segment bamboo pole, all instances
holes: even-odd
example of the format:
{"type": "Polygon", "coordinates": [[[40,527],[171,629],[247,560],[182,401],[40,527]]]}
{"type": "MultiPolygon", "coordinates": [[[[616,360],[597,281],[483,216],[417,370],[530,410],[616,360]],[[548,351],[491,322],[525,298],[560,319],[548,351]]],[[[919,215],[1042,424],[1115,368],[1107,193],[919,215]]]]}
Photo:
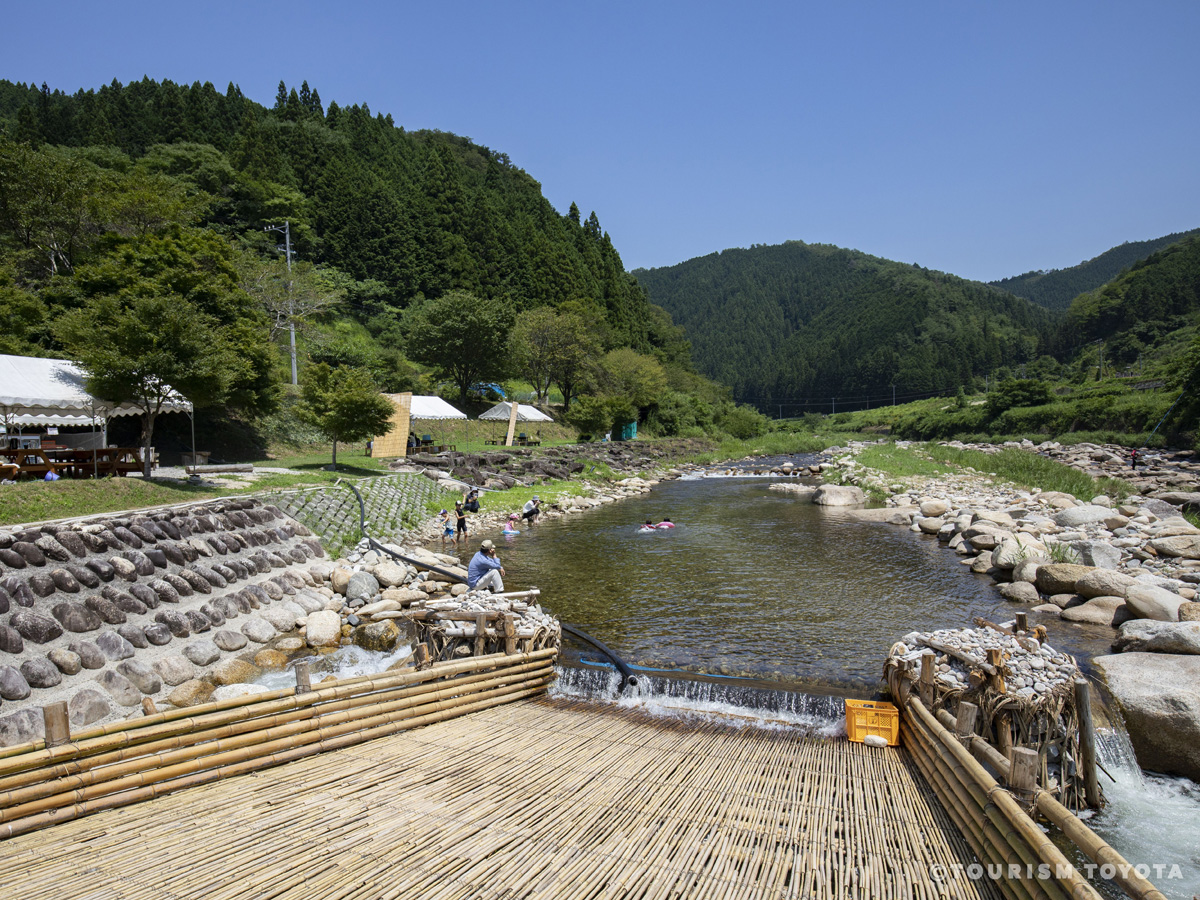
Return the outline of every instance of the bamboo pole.
{"type": "Polygon", "coordinates": [[[1080,737],[1080,765],[1084,779],[1086,803],[1090,809],[1101,809],[1102,800],[1098,779],[1096,763],[1096,746],[1091,707],[1089,683],[1084,679],[1077,679],[1074,683],[1074,694],[1076,711],[1079,717],[1080,737]]]}
{"type": "MultiPolygon", "coordinates": [[[[1097,835],[1071,811],[1046,791],[1039,791],[1036,796],[1037,811],[1059,828],[1088,858],[1099,865],[1111,865],[1116,873],[1113,879],[1127,895],[1138,900],[1166,900],[1151,882],[1136,873],[1133,866],[1118,852],[1097,835]]],[[[970,748],[973,753],[983,756],[985,761],[1002,772],[1007,771],[1005,758],[982,738],[974,736],[970,748]]],[[[944,711],[939,711],[938,717],[942,724],[946,724],[949,717],[944,711]]]]}
{"type": "Polygon", "coordinates": [[[321,739],[318,744],[281,750],[258,757],[249,758],[231,765],[195,773],[163,783],[148,784],[128,791],[94,800],[82,800],[71,806],[43,813],[0,825],[0,838],[12,837],[50,825],[68,821],[94,811],[128,805],[178,790],[235,776],[363,742],[378,737],[534,695],[544,690],[545,681],[532,686],[478,699],[460,708],[440,711],[362,732],[354,732],[321,739]]]}
{"type": "MultiPolygon", "coordinates": [[[[283,710],[353,695],[364,691],[377,690],[521,662],[501,652],[454,662],[446,662],[422,671],[409,670],[358,677],[327,683],[316,690],[297,696],[292,688],[159,713],[155,716],[109,724],[98,729],[76,734],[72,743],[56,748],[45,748],[42,743],[21,745],[21,752],[0,761],[0,776],[53,761],[75,758],[93,753],[152,740],[171,734],[180,734],[227,722],[242,721],[283,710]]],[[[558,653],[554,647],[526,654],[528,659],[551,658],[558,653]]]]}
{"type": "Polygon", "coordinates": [[[533,671],[544,673],[552,671],[543,659],[492,672],[465,674],[452,681],[427,682],[383,695],[377,693],[332,703],[315,711],[311,708],[224,726],[190,735],[172,736],[161,741],[121,748],[101,756],[69,761],[45,768],[23,772],[6,780],[0,793],[0,822],[6,817],[5,808],[59,792],[65,787],[80,787],[163,765],[173,760],[195,758],[266,740],[265,734],[298,734],[363,713],[363,708],[376,710],[402,703],[423,701],[427,695],[442,696],[465,693],[483,684],[526,677],[533,671]]]}
{"type": "Polygon", "coordinates": [[[909,700],[908,708],[938,737],[939,741],[981,787],[986,791],[997,816],[1028,844],[1042,861],[1049,863],[1056,872],[1065,872],[1065,878],[1058,878],[1075,900],[1099,900],[1099,895],[1029,817],[1020,808],[1012,796],[1007,793],[957,741],[944,739],[942,735],[950,736],[933,715],[916,698],[909,700]]]}

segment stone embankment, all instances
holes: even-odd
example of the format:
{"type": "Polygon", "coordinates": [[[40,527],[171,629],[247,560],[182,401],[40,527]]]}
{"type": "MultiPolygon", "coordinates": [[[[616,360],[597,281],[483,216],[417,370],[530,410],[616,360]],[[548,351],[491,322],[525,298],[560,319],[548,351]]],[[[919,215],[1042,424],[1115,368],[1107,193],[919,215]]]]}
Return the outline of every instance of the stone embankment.
{"type": "MultiPolygon", "coordinates": [[[[1114,654],[1091,660],[1105,678],[1125,717],[1139,760],[1148,768],[1200,778],[1200,608],[1196,595],[1200,579],[1200,530],[1180,514],[1190,492],[1158,489],[1155,496],[1137,494],[1116,502],[1103,495],[1083,500],[1058,492],[1019,489],[974,472],[939,476],[896,479],[862,467],[854,458],[866,443],[826,451],[833,470],[844,480],[876,488],[884,484],[889,495],[886,510],[868,511],[869,517],[903,526],[942,544],[974,572],[991,578],[1006,599],[1065,622],[1082,623],[1113,628],[1114,654]]],[[[1190,472],[1190,457],[1171,454],[1173,472],[1190,472]]],[[[1156,471],[1152,477],[1173,479],[1163,487],[1195,486],[1156,471]]]]}

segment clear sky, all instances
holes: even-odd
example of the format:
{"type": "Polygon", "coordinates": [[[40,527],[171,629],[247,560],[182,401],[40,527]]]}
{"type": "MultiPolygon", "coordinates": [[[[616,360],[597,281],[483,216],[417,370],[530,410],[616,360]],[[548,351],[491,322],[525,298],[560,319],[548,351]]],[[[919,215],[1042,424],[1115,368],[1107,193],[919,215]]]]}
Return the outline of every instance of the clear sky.
{"type": "Polygon", "coordinates": [[[256,102],[273,105],[277,84],[308,81],[326,103],[365,103],[408,129],[437,128],[501,151],[542,183],[545,196],[562,213],[575,200],[585,215],[594,210],[629,268],[669,265],[721,249],[796,240],[842,246],[983,280],[1076,264],[1124,241],[1147,239],[1200,226],[1200,5],[1196,2],[838,0],[746,3],[676,2],[352,2],[59,2],[6,4],[0,36],[0,77],[71,91],[142,78],[238,84],[256,102]]]}

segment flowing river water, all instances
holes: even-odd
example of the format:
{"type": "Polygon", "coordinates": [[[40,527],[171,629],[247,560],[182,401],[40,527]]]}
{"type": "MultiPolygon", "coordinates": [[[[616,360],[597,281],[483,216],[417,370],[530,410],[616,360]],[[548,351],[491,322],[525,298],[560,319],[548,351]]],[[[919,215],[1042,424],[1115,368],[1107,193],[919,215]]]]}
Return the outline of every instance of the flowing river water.
{"type": "MultiPolygon", "coordinates": [[[[823,508],[768,489],[772,479],[757,477],[708,477],[663,482],[648,493],[582,513],[547,520],[511,538],[492,532],[471,534],[469,550],[460,548],[464,564],[485,536],[496,542],[509,590],[540,587],[542,604],[560,618],[598,639],[639,670],[639,691],[618,701],[661,711],[665,715],[717,714],[758,727],[799,726],[826,735],[842,734],[843,696],[870,698],[881,686],[882,664],[892,643],[910,631],[971,626],[972,617],[1008,622],[1017,607],[1001,598],[987,577],[974,575],[937,541],[896,526],[859,522],[837,509],[823,508]],[[675,528],[639,534],[638,524],[668,516],[675,528]]],[[[1166,896],[1185,900],[1200,892],[1200,786],[1186,779],[1147,775],[1137,768],[1126,736],[1119,728],[1100,734],[1102,754],[1115,783],[1101,776],[1110,806],[1089,819],[1092,827],[1135,864],[1165,864],[1182,877],[1151,877],[1166,896]]],[[[616,677],[601,655],[581,644],[568,648],[557,691],[611,698],[616,677]]],[[[1046,620],[1051,644],[1076,656],[1087,673],[1092,656],[1109,652],[1113,630],[1046,620]]],[[[323,661],[345,676],[381,669],[405,654],[378,655],[348,648],[323,661]]]]}

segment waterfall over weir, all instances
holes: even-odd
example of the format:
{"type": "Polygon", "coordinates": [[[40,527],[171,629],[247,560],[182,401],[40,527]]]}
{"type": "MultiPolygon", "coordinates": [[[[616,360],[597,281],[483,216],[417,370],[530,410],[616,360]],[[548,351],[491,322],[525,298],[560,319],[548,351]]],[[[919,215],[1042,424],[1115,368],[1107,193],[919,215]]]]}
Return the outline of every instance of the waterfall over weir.
{"type": "Polygon", "coordinates": [[[844,702],[841,697],[804,693],[761,684],[745,679],[716,679],[701,677],[681,677],[641,669],[636,671],[637,685],[619,692],[620,674],[609,665],[584,662],[582,666],[560,665],[551,694],[612,703],[628,708],[639,708],[653,715],[676,718],[699,716],[721,719],[732,725],[752,727],[804,729],[815,736],[832,737],[844,734],[844,702]]]}

